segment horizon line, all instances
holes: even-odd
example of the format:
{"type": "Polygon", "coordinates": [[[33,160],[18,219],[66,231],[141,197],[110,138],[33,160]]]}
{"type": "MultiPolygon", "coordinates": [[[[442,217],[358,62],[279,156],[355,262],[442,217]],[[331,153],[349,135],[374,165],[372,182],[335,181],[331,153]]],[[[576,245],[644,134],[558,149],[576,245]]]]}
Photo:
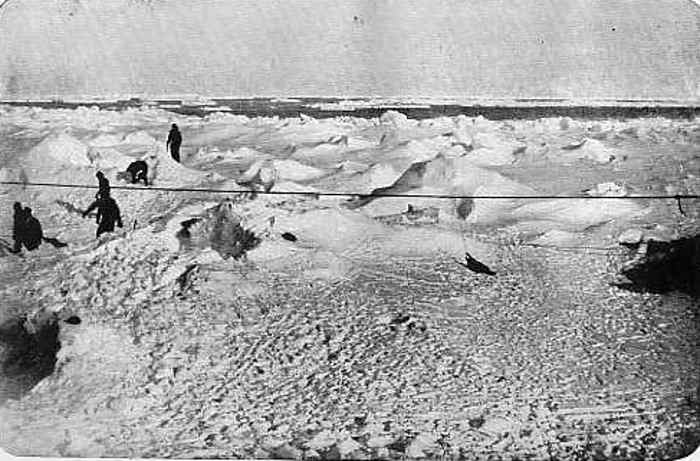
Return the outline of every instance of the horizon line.
{"type": "Polygon", "coordinates": [[[216,101],[239,100],[270,100],[307,102],[313,100],[320,102],[327,101],[332,104],[337,104],[359,102],[378,105],[400,104],[447,105],[469,106],[473,105],[498,106],[511,104],[536,106],[540,105],[575,106],[598,106],[612,103],[615,108],[643,104],[659,107],[682,107],[693,108],[700,107],[700,98],[685,99],[673,98],[635,98],[541,97],[481,97],[429,96],[362,96],[354,95],[322,96],[298,95],[290,96],[268,95],[252,95],[248,96],[230,95],[206,95],[190,93],[156,95],[148,94],[104,95],[95,96],[90,95],[41,96],[4,98],[0,97],[0,104],[35,103],[51,103],[80,104],[133,101],[154,102],[160,101],[167,102],[194,103],[193,106],[206,105],[215,105],[216,101]]]}

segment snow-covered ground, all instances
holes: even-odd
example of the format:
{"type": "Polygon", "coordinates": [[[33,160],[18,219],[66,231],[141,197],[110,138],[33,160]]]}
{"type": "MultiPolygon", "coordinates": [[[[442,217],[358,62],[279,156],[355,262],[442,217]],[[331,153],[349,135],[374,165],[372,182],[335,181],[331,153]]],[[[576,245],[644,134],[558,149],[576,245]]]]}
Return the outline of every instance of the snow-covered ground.
{"type": "MultiPolygon", "coordinates": [[[[700,193],[700,124],[680,119],[584,120],[561,118],[497,121],[462,116],[415,120],[390,110],[377,119],[248,117],[217,112],[203,118],[178,115],[151,107],[118,112],[86,108],[63,110],[0,106],[1,180],[96,186],[95,170],[106,173],[124,218],[124,228],[96,242],[94,222],[79,215],[94,198],[95,189],[1,185],[0,207],[10,211],[15,200],[32,207],[47,234],[69,244],[58,250],[47,243],[22,258],[1,252],[1,296],[7,306],[32,306],[30,311],[82,318],[80,325],[61,324],[57,370],[19,400],[6,400],[0,412],[0,444],[12,453],[78,456],[332,456],[413,457],[470,452],[546,456],[549,450],[562,456],[577,451],[635,456],[643,449],[684,452],[700,423],[691,409],[699,377],[692,300],[684,296],[627,292],[609,285],[627,251],[617,243],[618,235],[632,228],[673,238],[697,231],[698,201],[684,200],[685,216],[678,213],[676,201],[636,200],[635,195],[700,193]],[[261,241],[240,260],[227,259],[211,229],[234,222],[254,231],[261,241]],[[151,185],[122,189],[116,174],[138,158],[149,163],[151,185]],[[174,163],[165,150],[165,138],[172,122],[183,131],[182,164],[174,163]],[[495,271],[495,278],[471,272],[459,263],[467,252],[495,271]],[[256,181],[272,184],[272,195],[233,193],[256,181]],[[190,229],[194,245],[182,245],[182,222],[198,220],[190,229]],[[405,194],[411,197],[358,197],[375,193],[405,194]]],[[[0,222],[3,241],[10,240],[12,217],[8,211],[0,222]]],[[[2,321],[17,313],[6,307],[2,321]]]]}

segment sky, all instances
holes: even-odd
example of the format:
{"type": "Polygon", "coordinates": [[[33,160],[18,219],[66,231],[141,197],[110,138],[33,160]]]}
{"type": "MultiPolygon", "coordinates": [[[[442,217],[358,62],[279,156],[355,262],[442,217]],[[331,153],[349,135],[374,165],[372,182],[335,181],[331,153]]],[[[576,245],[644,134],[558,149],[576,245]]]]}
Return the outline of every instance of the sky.
{"type": "Polygon", "coordinates": [[[193,94],[209,96],[353,96],[372,97],[537,98],[700,99],[700,7],[689,0],[212,0],[9,0],[0,11],[0,99],[72,96],[147,96],[193,94]]]}

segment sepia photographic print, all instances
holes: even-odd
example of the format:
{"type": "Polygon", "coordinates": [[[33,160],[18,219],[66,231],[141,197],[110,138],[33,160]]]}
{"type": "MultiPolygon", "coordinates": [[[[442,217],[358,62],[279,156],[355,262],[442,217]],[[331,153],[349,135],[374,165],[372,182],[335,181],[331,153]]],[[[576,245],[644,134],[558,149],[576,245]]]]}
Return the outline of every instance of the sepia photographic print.
{"type": "Polygon", "coordinates": [[[80,458],[367,460],[688,460],[700,457],[700,1],[677,0],[0,0],[0,445],[3,455],[80,458]]]}

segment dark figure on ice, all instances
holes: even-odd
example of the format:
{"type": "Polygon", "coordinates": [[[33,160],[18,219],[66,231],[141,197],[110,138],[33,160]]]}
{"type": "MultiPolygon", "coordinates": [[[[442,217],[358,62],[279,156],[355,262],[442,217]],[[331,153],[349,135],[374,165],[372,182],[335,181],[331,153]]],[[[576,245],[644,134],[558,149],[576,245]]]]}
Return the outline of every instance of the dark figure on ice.
{"type": "Polygon", "coordinates": [[[31,208],[27,207],[23,208],[19,202],[14,202],[14,213],[13,234],[14,246],[10,251],[13,253],[19,253],[23,245],[27,250],[31,251],[38,248],[43,240],[57,248],[64,247],[68,245],[54,238],[49,238],[43,235],[43,230],[41,225],[37,218],[33,216],[31,208]]]}
{"type": "Polygon", "coordinates": [[[29,252],[39,247],[43,238],[43,233],[41,225],[37,219],[32,214],[31,208],[27,207],[23,208],[19,202],[14,202],[13,238],[14,242],[13,253],[19,253],[23,245],[29,252]]]}
{"type": "Polygon", "coordinates": [[[142,160],[138,160],[130,163],[126,171],[131,177],[131,183],[133,184],[138,182],[142,180],[147,187],[148,185],[148,181],[147,177],[148,173],[148,166],[146,162],[142,160]]]}
{"type": "Polygon", "coordinates": [[[179,151],[182,141],[181,134],[176,124],[172,124],[171,130],[170,130],[166,144],[166,149],[170,148],[171,155],[173,159],[179,163],[180,161],[180,156],[179,151]]]}
{"type": "MultiPolygon", "coordinates": [[[[95,203],[97,210],[96,224],[98,224],[98,228],[96,234],[97,239],[102,234],[108,232],[114,232],[115,224],[122,229],[123,225],[121,218],[120,211],[116,202],[111,196],[101,196],[95,203]]],[[[91,210],[90,209],[84,213],[84,217],[91,210]]]]}
{"type": "Polygon", "coordinates": [[[31,251],[39,247],[43,238],[43,231],[40,222],[32,214],[31,208],[25,206],[24,210],[25,222],[25,235],[23,243],[26,248],[31,251]]]}
{"type": "Polygon", "coordinates": [[[96,174],[98,181],[98,191],[95,196],[95,201],[89,206],[87,210],[83,212],[83,217],[85,217],[93,210],[98,207],[98,203],[102,197],[110,197],[110,192],[111,188],[108,180],[100,170],[96,174]]]}
{"type": "Polygon", "coordinates": [[[11,251],[14,253],[20,253],[22,245],[22,240],[26,233],[26,218],[21,203],[15,202],[13,206],[14,209],[12,237],[14,241],[14,245],[11,251]]]}
{"type": "Polygon", "coordinates": [[[108,180],[100,170],[96,174],[98,181],[98,191],[95,197],[98,199],[102,196],[110,196],[110,185],[108,180]]]}
{"type": "Polygon", "coordinates": [[[492,276],[496,275],[496,272],[495,272],[487,266],[476,259],[467,252],[465,253],[466,264],[460,262],[460,264],[464,266],[473,272],[480,273],[492,276]]]}

